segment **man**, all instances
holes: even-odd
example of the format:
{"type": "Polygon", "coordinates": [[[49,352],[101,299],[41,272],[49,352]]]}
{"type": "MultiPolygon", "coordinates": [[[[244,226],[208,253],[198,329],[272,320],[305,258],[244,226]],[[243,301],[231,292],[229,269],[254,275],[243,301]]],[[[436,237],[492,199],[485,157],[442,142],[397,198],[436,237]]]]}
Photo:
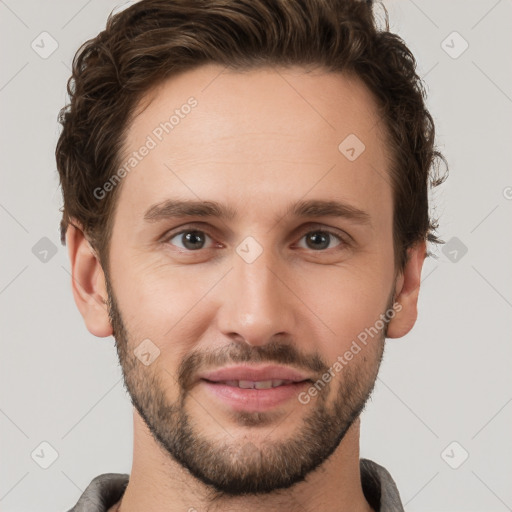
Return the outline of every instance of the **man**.
{"type": "Polygon", "coordinates": [[[134,406],[134,449],[131,475],[104,473],[93,480],[71,511],[347,511],[403,511],[398,489],[388,471],[373,461],[359,458],[360,415],[373,389],[387,338],[403,337],[415,324],[421,272],[428,241],[438,242],[428,211],[428,187],[443,181],[431,171],[440,154],[434,150],[434,125],[425,105],[413,58],[400,38],[375,26],[371,5],[355,0],[273,0],[144,0],[108,19],[106,30],[83,46],[75,58],[69,89],[72,101],[61,113],[63,128],[56,152],[64,199],[62,239],[68,245],[74,298],[89,331],[98,338],[114,335],[126,386],[134,406]]]}

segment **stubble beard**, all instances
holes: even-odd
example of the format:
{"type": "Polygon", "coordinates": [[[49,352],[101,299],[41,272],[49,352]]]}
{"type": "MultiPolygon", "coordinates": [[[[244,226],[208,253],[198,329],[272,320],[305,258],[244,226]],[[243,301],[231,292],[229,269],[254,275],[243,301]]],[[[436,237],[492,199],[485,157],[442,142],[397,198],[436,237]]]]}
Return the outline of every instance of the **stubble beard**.
{"type": "MultiPolygon", "coordinates": [[[[227,433],[223,441],[209,438],[200,426],[216,421],[201,407],[203,418],[193,417],[187,411],[187,406],[194,398],[189,395],[192,389],[187,381],[187,375],[197,374],[198,365],[206,360],[212,362],[212,356],[196,352],[184,358],[178,371],[179,399],[170,403],[166,395],[166,385],[152,367],[143,365],[132,351],[136,346],[127,331],[111,286],[107,277],[108,307],[119,359],[124,375],[124,383],[132,403],[154,437],[165,452],[211,490],[215,498],[226,496],[261,495],[288,488],[304,480],[307,475],[324,463],[340,444],[348,430],[363,410],[372,392],[383,356],[385,333],[371,342],[375,346],[343,368],[308,404],[303,405],[297,399],[297,408],[304,408],[303,418],[284,440],[270,439],[270,434],[280,426],[278,421],[267,438],[256,443],[252,443],[250,431],[242,438],[234,438],[227,433]],[[338,388],[335,393],[332,389],[336,384],[338,388]]],[[[271,362],[290,365],[300,359],[293,346],[272,342],[265,346],[251,347],[244,343],[227,347],[220,359],[213,356],[213,360],[223,364],[227,362],[271,362]]],[[[233,417],[238,424],[257,429],[272,421],[272,413],[246,413],[235,413],[233,417]]],[[[316,354],[309,363],[317,375],[322,365],[326,370],[327,366],[316,354]]]]}

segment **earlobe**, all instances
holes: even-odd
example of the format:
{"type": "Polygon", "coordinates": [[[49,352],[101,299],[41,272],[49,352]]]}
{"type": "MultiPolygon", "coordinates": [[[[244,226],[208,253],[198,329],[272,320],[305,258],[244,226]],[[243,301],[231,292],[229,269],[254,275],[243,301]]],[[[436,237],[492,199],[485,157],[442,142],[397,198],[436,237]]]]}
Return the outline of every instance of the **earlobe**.
{"type": "Polygon", "coordinates": [[[399,307],[395,308],[395,315],[390,321],[387,328],[387,338],[398,338],[403,336],[409,332],[413,327],[417,318],[417,305],[421,280],[421,273],[426,253],[426,241],[421,241],[408,249],[408,260],[403,271],[396,280],[396,284],[395,303],[399,304],[399,307]]]}
{"type": "Polygon", "coordinates": [[[71,264],[72,286],[72,291],[75,301],[89,331],[94,335],[100,337],[106,337],[113,334],[108,314],[105,276],[99,260],[77,221],[73,219],[73,224],[69,223],[66,234],[66,243],[71,264]]]}

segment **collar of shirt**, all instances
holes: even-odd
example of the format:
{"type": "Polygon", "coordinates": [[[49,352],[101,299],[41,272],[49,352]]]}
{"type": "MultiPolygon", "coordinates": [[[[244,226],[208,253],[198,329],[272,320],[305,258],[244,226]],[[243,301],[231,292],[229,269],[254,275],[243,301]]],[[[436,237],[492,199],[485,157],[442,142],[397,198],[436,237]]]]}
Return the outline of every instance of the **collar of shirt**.
{"type": "MultiPolygon", "coordinates": [[[[360,463],[361,479],[363,491],[366,499],[375,512],[404,512],[404,510],[396,484],[388,471],[382,466],[368,459],[361,458],[360,463]]],[[[105,473],[94,478],[85,490],[74,507],[67,512],[105,512],[122,498],[129,480],[129,474],[113,473],[105,473]]]]}

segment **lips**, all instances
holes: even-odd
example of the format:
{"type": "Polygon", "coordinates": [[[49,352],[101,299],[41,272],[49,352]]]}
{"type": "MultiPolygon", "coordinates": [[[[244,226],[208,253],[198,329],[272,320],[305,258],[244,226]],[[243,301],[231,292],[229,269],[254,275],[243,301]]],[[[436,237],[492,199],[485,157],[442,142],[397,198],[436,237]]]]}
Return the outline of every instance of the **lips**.
{"type": "Polygon", "coordinates": [[[236,387],[244,389],[265,389],[274,388],[282,385],[286,385],[295,382],[290,380],[272,379],[273,380],[258,381],[240,380],[214,381],[220,384],[224,384],[229,386],[236,387]]]}
{"type": "Polygon", "coordinates": [[[199,389],[207,393],[212,399],[221,403],[232,411],[257,412],[264,412],[287,404],[293,403],[299,393],[312,382],[310,376],[290,367],[275,365],[261,365],[257,366],[239,365],[222,368],[204,373],[199,376],[199,389]]]}
{"type": "Polygon", "coordinates": [[[268,365],[256,367],[245,365],[226,367],[201,374],[200,379],[215,383],[222,383],[231,386],[246,389],[265,389],[311,380],[309,376],[299,371],[289,367],[274,365],[268,365]]]}

